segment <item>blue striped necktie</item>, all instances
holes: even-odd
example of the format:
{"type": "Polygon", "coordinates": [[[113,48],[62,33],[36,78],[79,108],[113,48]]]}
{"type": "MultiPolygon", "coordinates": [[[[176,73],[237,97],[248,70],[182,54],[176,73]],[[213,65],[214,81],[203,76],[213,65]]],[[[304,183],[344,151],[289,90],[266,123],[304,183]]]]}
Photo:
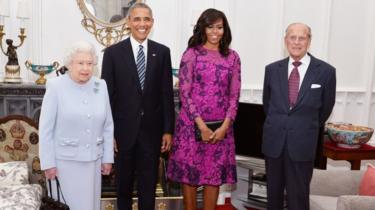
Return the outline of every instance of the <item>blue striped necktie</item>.
{"type": "Polygon", "coordinates": [[[143,90],[145,77],[146,68],[145,61],[145,55],[143,50],[143,46],[141,45],[139,45],[139,48],[137,56],[137,67],[139,79],[141,85],[141,89],[143,90]]]}

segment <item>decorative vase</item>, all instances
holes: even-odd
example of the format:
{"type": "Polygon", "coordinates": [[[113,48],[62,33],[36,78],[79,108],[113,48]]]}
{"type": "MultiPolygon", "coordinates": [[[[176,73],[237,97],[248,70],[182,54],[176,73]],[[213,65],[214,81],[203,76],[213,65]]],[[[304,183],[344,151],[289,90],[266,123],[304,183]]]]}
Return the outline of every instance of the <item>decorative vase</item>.
{"type": "Polygon", "coordinates": [[[178,87],[179,83],[178,74],[179,69],[173,68],[172,69],[172,74],[175,79],[174,87],[178,87]]]}
{"type": "Polygon", "coordinates": [[[29,60],[25,62],[25,66],[29,69],[34,73],[39,75],[39,78],[34,82],[39,85],[43,85],[46,83],[46,79],[44,76],[49,73],[55,70],[59,67],[59,63],[55,61],[53,64],[49,65],[40,65],[32,64],[29,60]]]}
{"type": "Polygon", "coordinates": [[[369,127],[354,125],[346,123],[328,123],[326,126],[327,132],[330,140],[336,143],[338,147],[340,147],[350,149],[356,149],[360,148],[362,144],[365,144],[370,140],[372,135],[374,131],[374,129],[369,127]]]}

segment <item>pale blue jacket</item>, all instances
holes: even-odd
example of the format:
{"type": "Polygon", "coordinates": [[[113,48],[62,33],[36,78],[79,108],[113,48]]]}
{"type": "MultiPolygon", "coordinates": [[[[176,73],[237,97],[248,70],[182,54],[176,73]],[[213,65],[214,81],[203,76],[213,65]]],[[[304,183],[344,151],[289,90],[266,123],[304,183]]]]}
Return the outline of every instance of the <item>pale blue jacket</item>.
{"type": "Polygon", "coordinates": [[[56,159],[64,160],[85,161],[94,161],[101,157],[102,163],[114,163],[113,140],[113,123],[110,105],[108,95],[107,86],[104,80],[93,77],[85,84],[79,84],[73,81],[68,74],[48,80],[42,105],[39,126],[39,139],[40,137],[39,150],[42,171],[56,166],[56,159]]]}

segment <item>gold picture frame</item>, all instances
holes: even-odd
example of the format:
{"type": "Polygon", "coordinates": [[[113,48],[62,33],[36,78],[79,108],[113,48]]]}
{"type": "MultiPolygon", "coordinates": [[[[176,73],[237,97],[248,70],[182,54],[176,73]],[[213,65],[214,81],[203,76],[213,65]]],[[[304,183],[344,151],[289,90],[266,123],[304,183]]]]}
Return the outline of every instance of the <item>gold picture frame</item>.
{"type": "Polygon", "coordinates": [[[90,33],[94,35],[97,41],[104,46],[107,47],[118,42],[122,40],[123,37],[129,34],[129,30],[126,23],[127,11],[134,3],[138,2],[142,2],[142,0],[103,0],[99,1],[89,0],[76,0],[79,7],[83,15],[83,18],[81,22],[82,26],[90,33]]]}

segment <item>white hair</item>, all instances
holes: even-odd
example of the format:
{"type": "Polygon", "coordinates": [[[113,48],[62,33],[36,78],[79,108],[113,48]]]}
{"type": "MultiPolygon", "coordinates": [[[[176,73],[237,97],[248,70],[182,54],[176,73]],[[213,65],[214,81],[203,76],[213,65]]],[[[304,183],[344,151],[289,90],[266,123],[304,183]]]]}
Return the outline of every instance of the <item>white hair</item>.
{"type": "Polygon", "coordinates": [[[92,56],[94,64],[96,65],[97,63],[98,57],[96,53],[95,47],[90,43],[86,41],[78,41],[74,43],[66,50],[66,52],[63,60],[63,64],[66,66],[69,66],[72,62],[73,58],[75,57],[77,53],[88,53],[92,56]]]}
{"type": "Polygon", "coordinates": [[[309,26],[306,24],[298,22],[294,22],[296,23],[292,23],[288,25],[286,30],[285,31],[285,37],[288,35],[289,31],[289,30],[292,26],[299,25],[303,25],[305,28],[306,26],[307,32],[308,39],[309,38],[313,37],[312,36],[311,30],[310,26],[309,26]]]}

